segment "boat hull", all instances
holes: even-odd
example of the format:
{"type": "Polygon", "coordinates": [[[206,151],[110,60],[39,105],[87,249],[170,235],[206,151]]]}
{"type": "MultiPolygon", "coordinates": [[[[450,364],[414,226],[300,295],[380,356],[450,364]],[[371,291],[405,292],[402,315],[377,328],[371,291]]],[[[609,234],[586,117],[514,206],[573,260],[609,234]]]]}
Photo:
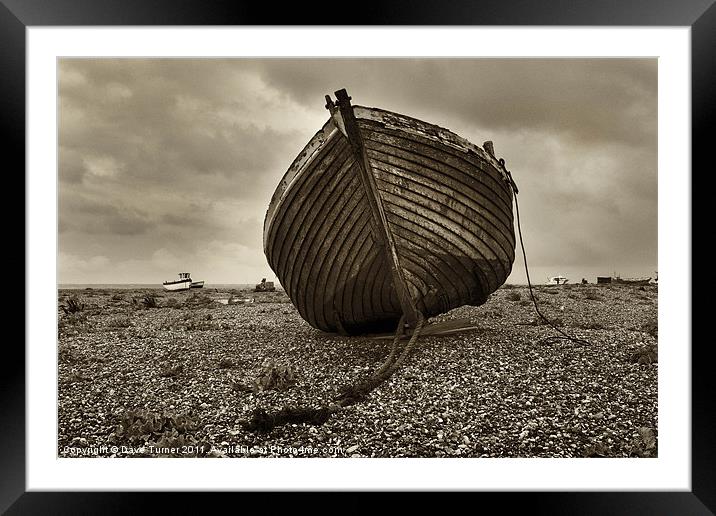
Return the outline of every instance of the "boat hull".
{"type": "Polygon", "coordinates": [[[196,281],[198,282],[193,282],[190,284],[190,288],[203,288],[204,286],[204,281],[196,281]]]}
{"type": "Polygon", "coordinates": [[[569,278],[560,277],[556,277],[554,278],[550,278],[547,283],[547,284],[552,285],[563,285],[568,283],[569,282],[569,278]]]}
{"type": "Polygon", "coordinates": [[[612,283],[619,284],[638,286],[648,285],[651,284],[652,278],[617,278],[613,279],[612,283]]]}
{"type": "Polygon", "coordinates": [[[168,291],[176,291],[189,290],[191,286],[191,280],[186,281],[166,282],[163,284],[163,288],[168,291]]]}
{"type": "Polygon", "coordinates": [[[412,303],[426,318],[463,305],[481,305],[508,277],[515,257],[511,184],[504,168],[494,156],[445,129],[395,113],[357,106],[353,107],[368,163],[361,165],[339,123],[330,119],[298,156],[275,191],[264,222],[264,249],[268,262],[304,320],[322,331],[358,334],[393,329],[404,311],[390,266],[396,261],[412,303]],[[373,192],[385,215],[385,228],[378,227],[370,197],[371,193],[360,176],[360,166],[368,167],[377,187],[373,192]],[[388,232],[396,255],[391,256],[381,232],[388,232]]]}

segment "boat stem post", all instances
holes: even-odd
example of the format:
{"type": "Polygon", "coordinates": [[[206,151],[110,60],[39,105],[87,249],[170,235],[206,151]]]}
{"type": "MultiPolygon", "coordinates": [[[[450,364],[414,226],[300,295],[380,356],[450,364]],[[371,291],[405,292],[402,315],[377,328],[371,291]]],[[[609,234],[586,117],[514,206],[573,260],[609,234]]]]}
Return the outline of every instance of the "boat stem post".
{"type": "MultiPolygon", "coordinates": [[[[413,328],[419,319],[418,311],[415,301],[411,295],[400,263],[394,238],[387,219],[375,176],[363,142],[362,136],[350,102],[351,98],[345,89],[334,92],[337,100],[336,104],[345,127],[345,134],[352,149],[359,174],[371,209],[374,234],[384,253],[391,270],[391,276],[399,301],[407,322],[413,328]]],[[[333,104],[327,102],[327,106],[333,104]]]]}

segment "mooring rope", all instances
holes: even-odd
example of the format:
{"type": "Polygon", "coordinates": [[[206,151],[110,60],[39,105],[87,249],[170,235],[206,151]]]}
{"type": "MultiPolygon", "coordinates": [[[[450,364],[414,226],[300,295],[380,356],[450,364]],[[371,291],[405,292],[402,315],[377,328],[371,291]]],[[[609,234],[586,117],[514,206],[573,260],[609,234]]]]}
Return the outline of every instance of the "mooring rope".
{"type": "MultiPolygon", "coordinates": [[[[269,413],[259,407],[255,409],[250,420],[243,423],[244,428],[250,431],[268,432],[275,427],[291,423],[323,424],[336,412],[364,400],[369,393],[390,378],[410,353],[418,338],[426,320],[421,312],[417,311],[418,319],[409,340],[397,358],[399,343],[405,332],[405,313],[400,317],[388,357],[384,361],[366,380],[347,385],[339,389],[339,395],[334,399],[337,403],[318,408],[286,407],[278,411],[269,413]]],[[[586,340],[574,337],[561,330],[540,311],[532,286],[522,234],[518,198],[517,200],[518,189],[509,171],[505,167],[514,195],[518,232],[528,284],[531,299],[536,312],[541,319],[560,335],[543,338],[537,343],[566,340],[581,344],[590,344],[586,340]]]]}
{"type": "Polygon", "coordinates": [[[399,321],[391,347],[391,350],[389,355],[380,367],[376,370],[375,375],[380,375],[387,371],[393,362],[396,354],[397,354],[398,344],[404,333],[405,325],[405,314],[403,314],[399,321]]]}
{"type": "MultiPolygon", "coordinates": [[[[425,319],[422,313],[418,310],[418,320],[414,330],[409,341],[404,348],[400,356],[386,371],[382,373],[387,378],[391,376],[403,362],[412,349],[417,340],[425,322],[425,319]]],[[[396,332],[396,338],[399,340],[398,332],[396,332]]]]}
{"type": "Polygon", "coordinates": [[[412,349],[419,336],[425,321],[423,314],[418,310],[418,320],[409,341],[405,346],[399,357],[393,361],[393,359],[397,353],[398,343],[404,332],[404,322],[405,316],[401,317],[393,342],[390,355],[378,369],[365,380],[339,388],[340,393],[336,399],[339,405],[343,407],[351,405],[364,400],[368,393],[369,393],[388,379],[397,369],[403,362],[412,349]]]}
{"type": "Polygon", "coordinates": [[[258,407],[254,409],[250,420],[244,422],[242,426],[248,431],[269,432],[275,427],[291,423],[305,423],[317,425],[323,424],[330,418],[332,414],[364,400],[368,394],[391,377],[397,369],[405,360],[416,343],[425,321],[423,314],[418,310],[418,320],[409,340],[398,357],[395,358],[398,352],[399,342],[405,331],[405,314],[401,316],[395,334],[389,355],[383,363],[365,380],[352,384],[347,385],[339,389],[339,394],[335,399],[336,403],[318,408],[295,407],[285,407],[277,411],[269,413],[258,407]]]}
{"type": "Polygon", "coordinates": [[[530,296],[536,312],[542,320],[554,330],[562,335],[558,336],[552,336],[539,340],[538,343],[565,340],[571,341],[580,344],[590,344],[588,341],[578,338],[572,336],[560,329],[551,321],[544,316],[540,310],[533,292],[533,288],[531,282],[525,249],[522,236],[518,198],[518,190],[510,173],[505,169],[513,188],[516,212],[518,232],[523,258],[530,296]]]}

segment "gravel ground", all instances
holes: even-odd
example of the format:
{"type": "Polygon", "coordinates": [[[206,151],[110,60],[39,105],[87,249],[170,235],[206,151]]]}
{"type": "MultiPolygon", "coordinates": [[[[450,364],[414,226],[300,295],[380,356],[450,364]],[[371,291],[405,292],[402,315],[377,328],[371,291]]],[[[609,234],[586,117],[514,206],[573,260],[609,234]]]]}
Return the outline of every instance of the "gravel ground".
{"type": "Polygon", "coordinates": [[[249,432],[242,425],[258,406],[272,412],[287,406],[321,407],[332,404],[339,388],[371,373],[387,355],[391,340],[326,335],[304,323],[283,292],[259,294],[206,288],[198,293],[166,293],[160,290],[59,290],[59,388],[58,455],[62,457],[126,456],[289,457],[655,457],[657,453],[657,287],[602,285],[539,286],[535,290],[542,312],[567,332],[588,341],[587,345],[568,341],[541,341],[556,334],[549,326],[539,324],[526,287],[508,285],[498,290],[482,307],[462,307],[433,320],[468,318],[478,329],[453,336],[421,336],[407,361],[363,402],[340,410],[322,425],[288,424],[264,433],[249,432]],[[260,384],[270,373],[286,382],[281,390],[271,389],[271,382],[260,384]],[[221,304],[231,295],[255,299],[251,304],[221,304]],[[73,295],[79,304],[71,314],[73,295]]]}

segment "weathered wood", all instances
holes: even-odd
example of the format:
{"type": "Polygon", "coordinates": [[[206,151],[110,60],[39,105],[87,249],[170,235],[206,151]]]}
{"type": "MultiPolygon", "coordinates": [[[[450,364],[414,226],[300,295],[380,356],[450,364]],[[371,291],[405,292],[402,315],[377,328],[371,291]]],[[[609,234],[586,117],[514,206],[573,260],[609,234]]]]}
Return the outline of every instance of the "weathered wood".
{"type": "Polygon", "coordinates": [[[434,146],[428,145],[414,135],[397,135],[395,131],[383,128],[376,129],[371,126],[371,131],[367,134],[366,147],[371,151],[382,152],[385,156],[401,159],[424,169],[426,174],[430,175],[434,174],[449,180],[450,184],[487,194],[486,207],[490,207],[496,215],[508,220],[512,219],[511,195],[498,171],[484,163],[478,166],[468,152],[460,153],[449,147],[437,151],[434,146]]]}
{"type": "Polygon", "coordinates": [[[413,307],[428,318],[465,304],[479,305],[508,278],[515,257],[511,183],[499,159],[445,129],[395,113],[343,104],[338,91],[339,105],[327,103],[332,117],[313,137],[291,165],[273,195],[264,224],[264,249],[269,263],[303,318],[315,327],[325,331],[358,334],[393,331],[401,314],[413,307]],[[353,114],[355,120],[344,123],[353,114]]]}
{"type": "Polygon", "coordinates": [[[408,323],[414,325],[418,317],[416,304],[407,286],[393,236],[386,217],[382,201],[370,162],[363,141],[358,123],[354,115],[352,106],[347,92],[343,89],[335,92],[338,107],[345,129],[347,139],[353,150],[357,170],[361,177],[373,218],[377,237],[386,255],[386,261],[390,267],[393,284],[402,309],[408,323]]]}

